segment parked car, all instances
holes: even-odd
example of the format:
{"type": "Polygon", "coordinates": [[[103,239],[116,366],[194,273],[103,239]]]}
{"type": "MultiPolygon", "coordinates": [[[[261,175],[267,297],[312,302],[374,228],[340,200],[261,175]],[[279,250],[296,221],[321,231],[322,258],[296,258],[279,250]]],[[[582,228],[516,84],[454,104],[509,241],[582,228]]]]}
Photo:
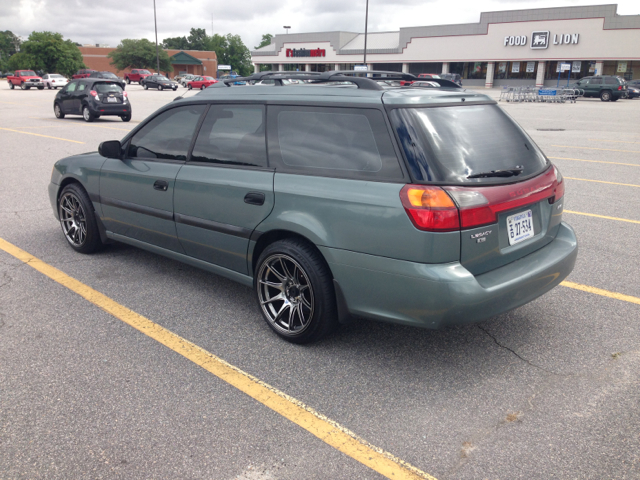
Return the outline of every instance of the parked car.
{"type": "Polygon", "coordinates": [[[584,97],[598,97],[603,101],[615,101],[626,96],[627,92],[627,86],[625,82],[621,77],[615,76],[587,76],[568,86],[570,88],[581,90],[584,97]]]}
{"type": "Polygon", "coordinates": [[[96,72],[96,70],[90,69],[80,69],[77,73],[72,76],[72,79],[76,79],[85,78],[89,77],[92,73],[96,72]]]}
{"type": "Polygon", "coordinates": [[[45,74],[42,78],[43,84],[49,89],[55,89],[62,88],[70,81],[62,75],[53,73],[54,74],[45,74]]]}
{"type": "Polygon", "coordinates": [[[17,86],[24,90],[28,90],[33,87],[40,90],[44,89],[44,84],[41,77],[37,75],[34,71],[30,70],[17,70],[14,74],[7,76],[7,80],[11,89],[13,89],[17,86]]]}
{"type": "Polygon", "coordinates": [[[130,73],[125,73],[124,79],[128,85],[132,82],[136,82],[140,84],[141,80],[146,77],[151,75],[151,71],[144,69],[132,69],[130,73]]]}
{"type": "Polygon", "coordinates": [[[627,85],[627,98],[631,99],[640,97],[640,86],[631,86],[627,85]]]}
{"type": "Polygon", "coordinates": [[[634,79],[636,80],[631,80],[627,81],[627,85],[630,86],[640,88],[640,79],[634,79]]]}
{"type": "Polygon", "coordinates": [[[183,87],[187,87],[187,82],[194,79],[196,76],[197,75],[190,74],[186,74],[181,77],[179,82],[183,87]]]}
{"type": "Polygon", "coordinates": [[[98,72],[92,72],[89,76],[89,78],[97,78],[110,80],[114,82],[119,84],[123,91],[125,89],[126,85],[123,79],[115,74],[111,72],[107,71],[100,71],[98,72]]]}
{"type": "MultiPolygon", "coordinates": [[[[118,240],[232,279],[253,288],[264,320],[281,337],[296,344],[317,340],[353,316],[428,328],[477,322],[528,303],[561,283],[572,271],[577,255],[577,241],[572,228],[562,221],[565,183],[560,173],[522,128],[487,95],[455,89],[385,88],[377,83],[374,70],[366,72],[372,79],[333,72],[317,73],[315,85],[238,87],[222,82],[196,95],[171,102],[154,113],[120,141],[103,142],[97,152],[62,159],[55,164],[49,187],[50,202],[69,246],[81,254],[94,252],[105,242],[118,240]]],[[[245,79],[258,81],[269,78],[260,72],[245,79]]]]}
{"type": "Polygon", "coordinates": [[[146,77],[141,80],[141,84],[146,91],[149,88],[155,88],[161,91],[165,89],[171,89],[176,91],[178,87],[177,83],[172,81],[165,76],[161,75],[154,74],[146,77]]]}
{"type": "Polygon", "coordinates": [[[190,90],[194,88],[198,88],[202,90],[214,84],[219,83],[215,78],[208,76],[198,76],[193,79],[187,82],[187,88],[190,90]]]}
{"type": "Polygon", "coordinates": [[[53,105],[55,117],[62,120],[67,115],[82,115],[86,122],[91,122],[102,116],[118,116],[125,122],[130,122],[132,111],[127,92],[122,89],[119,82],[96,78],[86,78],[72,81],[56,94],[53,105]]]}
{"type": "Polygon", "coordinates": [[[453,82],[460,86],[462,86],[462,80],[460,75],[459,74],[449,73],[445,73],[440,75],[440,78],[448,80],[453,82]]]}

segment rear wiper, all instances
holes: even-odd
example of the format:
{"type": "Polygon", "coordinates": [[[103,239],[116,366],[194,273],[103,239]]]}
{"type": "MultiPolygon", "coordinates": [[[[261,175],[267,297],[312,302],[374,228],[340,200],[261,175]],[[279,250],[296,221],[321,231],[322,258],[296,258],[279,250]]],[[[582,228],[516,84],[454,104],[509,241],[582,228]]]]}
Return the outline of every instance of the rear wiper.
{"type": "Polygon", "coordinates": [[[525,170],[522,166],[517,166],[511,169],[499,170],[495,170],[488,172],[484,172],[471,175],[467,176],[468,179],[478,178],[499,177],[506,177],[517,176],[525,170]]]}

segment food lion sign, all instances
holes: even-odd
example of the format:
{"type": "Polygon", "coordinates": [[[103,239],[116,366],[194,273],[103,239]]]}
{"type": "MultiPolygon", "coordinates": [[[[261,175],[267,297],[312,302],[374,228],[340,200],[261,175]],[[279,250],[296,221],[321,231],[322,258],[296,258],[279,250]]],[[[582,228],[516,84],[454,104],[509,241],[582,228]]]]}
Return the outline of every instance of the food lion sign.
{"type": "MultiPolygon", "coordinates": [[[[531,49],[544,49],[548,48],[551,42],[551,36],[550,31],[534,31],[531,35],[531,40],[529,45],[531,49]]],[[[571,34],[554,34],[553,39],[553,45],[574,44],[579,44],[579,34],[575,33],[571,34]]],[[[527,46],[528,40],[526,35],[517,36],[504,36],[504,46],[527,46]]]]}

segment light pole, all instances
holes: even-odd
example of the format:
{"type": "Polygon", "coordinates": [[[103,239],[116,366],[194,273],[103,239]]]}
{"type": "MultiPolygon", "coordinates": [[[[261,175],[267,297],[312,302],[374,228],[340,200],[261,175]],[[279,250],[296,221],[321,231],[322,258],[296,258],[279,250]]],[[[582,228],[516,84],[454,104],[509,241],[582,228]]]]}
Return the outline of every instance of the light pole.
{"type": "Polygon", "coordinates": [[[292,27],[290,26],[283,26],[284,30],[285,29],[287,34],[288,34],[288,30],[292,27]]]}
{"type": "Polygon", "coordinates": [[[156,9],[156,5],[155,0],[153,1],[154,7],[154,14],[155,34],[156,51],[157,67],[157,73],[160,74],[159,61],[159,50],[158,45],[157,28],[156,9]]]}
{"type": "Polygon", "coordinates": [[[365,22],[365,26],[364,47],[364,64],[366,67],[367,63],[366,59],[367,51],[367,40],[368,20],[368,6],[369,0],[366,0],[366,5],[365,22]]]}

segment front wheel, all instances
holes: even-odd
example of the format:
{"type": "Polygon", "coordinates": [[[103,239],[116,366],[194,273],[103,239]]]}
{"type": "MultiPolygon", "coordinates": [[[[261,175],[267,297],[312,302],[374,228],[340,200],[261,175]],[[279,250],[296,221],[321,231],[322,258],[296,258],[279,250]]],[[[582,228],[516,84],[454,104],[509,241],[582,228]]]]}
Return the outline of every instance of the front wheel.
{"type": "Polygon", "coordinates": [[[95,117],[91,112],[88,107],[87,105],[83,106],[82,113],[83,117],[86,122],[93,122],[95,118],[95,117]]]}
{"type": "Polygon", "coordinates": [[[38,88],[38,90],[43,90],[44,88],[44,86],[40,86],[36,88],[38,88]]]}
{"type": "Polygon", "coordinates": [[[9,82],[10,89],[15,89],[15,85],[11,82],[9,82]]]}
{"type": "Polygon", "coordinates": [[[601,101],[607,102],[605,101],[610,101],[612,96],[611,92],[607,91],[603,91],[602,93],[601,91],[600,97],[601,101]]]}
{"type": "Polygon", "coordinates": [[[148,85],[145,83],[143,86],[144,90],[148,90],[148,85]]]}
{"type": "Polygon", "coordinates": [[[162,85],[159,85],[158,88],[158,90],[162,91],[164,89],[162,85]]]}
{"type": "Polygon", "coordinates": [[[187,90],[191,90],[192,89],[192,85],[189,84],[187,88],[189,89],[187,90]]]}
{"type": "Polygon", "coordinates": [[[271,329],[288,342],[301,344],[316,341],[335,330],[338,326],[336,305],[332,277],[328,267],[320,254],[312,245],[298,239],[285,239],[269,245],[260,255],[254,277],[254,288],[263,317],[271,329]]]}
{"type": "Polygon", "coordinates": [[[54,113],[57,119],[62,119],[66,116],[65,115],[62,111],[60,106],[57,102],[54,106],[54,113]]]}
{"type": "Polygon", "coordinates": [[[93,206],[85,190],[77,184],[70,184],[63,189],[58,200],[58,212],[63,233],[69,244],[76,252],[88,254],[92,253],[99,249],[102,245],[93,206]]]}

